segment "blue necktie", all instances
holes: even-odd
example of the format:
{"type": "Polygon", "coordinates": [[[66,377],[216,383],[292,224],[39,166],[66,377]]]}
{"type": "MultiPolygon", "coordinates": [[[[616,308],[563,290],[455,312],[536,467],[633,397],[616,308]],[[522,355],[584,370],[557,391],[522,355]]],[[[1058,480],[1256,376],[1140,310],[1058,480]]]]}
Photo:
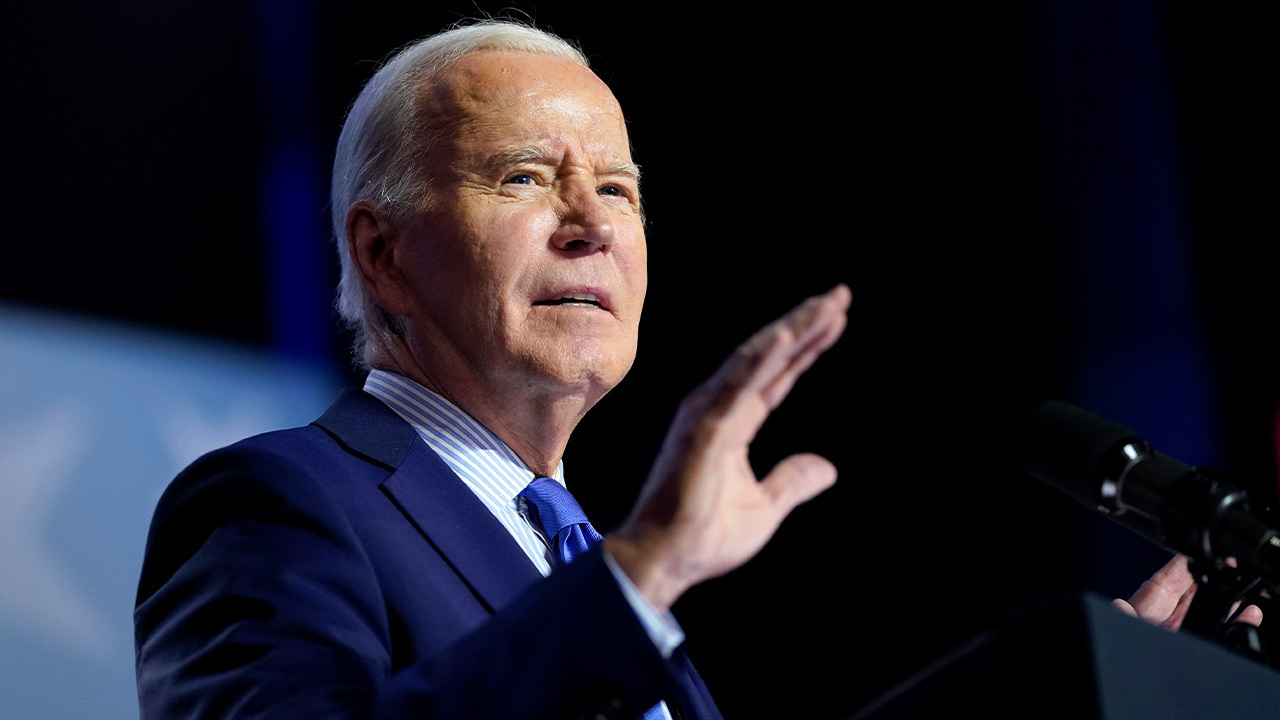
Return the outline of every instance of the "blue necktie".
{"type": "Polygon", "coordinates": [[[534,479],[519,495],[526,500],[530,517],[543,531],[551,547],[555,566],[563,566],[603,539],[590,524],[581,508],[566,488],[554,479],[540,476],[534,479]]]}
{"type": "MultiPolygon", "coordinates": [[[[545,477],[537,477],[518,496],[527,501],[527,510],[531,520],[542,529],[550,544],[556,567],[566,564],[603,539],[590,524],[580,506],[565,487],[553,479],[545,477]]],[[[670,716],[663,711],[663,705],[659,703],[645,712],[643,720],[661,720],[670,716]]]]}

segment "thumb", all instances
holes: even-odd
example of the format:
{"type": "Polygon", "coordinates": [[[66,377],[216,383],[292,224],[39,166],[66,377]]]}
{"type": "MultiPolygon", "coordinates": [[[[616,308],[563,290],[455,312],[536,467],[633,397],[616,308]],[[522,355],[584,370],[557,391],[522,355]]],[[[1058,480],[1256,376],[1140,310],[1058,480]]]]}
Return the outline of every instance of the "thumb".
{"type": "Polygon", "coordinates": [[[778,463],[765,477],[761,482],[764,490],[772,500],[780,519],[790,513],[791,510],[829,488],[835,483],[837,471],[834,465],[824,457],[810,453],[802,453],[787,457],[778,463]]]}

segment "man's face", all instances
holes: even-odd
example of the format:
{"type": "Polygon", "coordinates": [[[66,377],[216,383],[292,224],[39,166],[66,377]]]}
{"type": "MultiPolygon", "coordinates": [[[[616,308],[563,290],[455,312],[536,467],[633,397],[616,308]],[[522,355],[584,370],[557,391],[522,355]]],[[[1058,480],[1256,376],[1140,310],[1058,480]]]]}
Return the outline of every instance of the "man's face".
{"type": "Polygon", "coordinates": [[[622,379],[634,360],[639,319],[648,280],[637,171],[631,160],[623,115],[611,92],[589,69],[565,59],[515,52],[485,52],[468,55],[451,67],[425,98],[435,112],[451,119],[429,152],[430,189],[422,210],[406,225],[399,253],[413,303],[411,347],[432,383],[444,388],[458,380],[479,382],[487,391],[583,395],[592,403],[622,379]]]}

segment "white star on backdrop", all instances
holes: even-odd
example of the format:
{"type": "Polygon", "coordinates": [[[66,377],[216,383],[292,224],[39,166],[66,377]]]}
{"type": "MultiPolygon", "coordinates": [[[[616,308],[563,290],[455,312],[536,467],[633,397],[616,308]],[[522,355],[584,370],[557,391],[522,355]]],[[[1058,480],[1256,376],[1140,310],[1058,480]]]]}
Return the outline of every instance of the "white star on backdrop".
{"type": "Polygon", "coordinates": [[[0,429],[0,582],[0,613],[9,621],[88,660],[103,661],[111,658],[113,646],[125,638],[116,636],[108,619],[91,601],[48,541],[48,523],[53,509],[65,490],[95,434],[90,411],[73,397],[67,395],[35,415],[0,429]]]}
{"type": "Polygon", "coordinates": [[[157,433],[168,453],[172,468],[168,476],[155,486],[147,504],[148,511],[154,508],[164,490],[175,475],[203,454],[260,433],[281,428],[278,415],[271,406],[248,397],[239,397],[227,411],[216,416],[206,411],[190,400],[176,398],[162,413],[157,433]]]}
{"type": "Polygon", "coordinates": [[[165,411],[159,432],[174,464],[174,474],[203,454],[262,432],[279,428],[277,413],[267,404],[243,396],[237,398],[227,411],[215,416],[192,402],[176,400],[165,411]]]}

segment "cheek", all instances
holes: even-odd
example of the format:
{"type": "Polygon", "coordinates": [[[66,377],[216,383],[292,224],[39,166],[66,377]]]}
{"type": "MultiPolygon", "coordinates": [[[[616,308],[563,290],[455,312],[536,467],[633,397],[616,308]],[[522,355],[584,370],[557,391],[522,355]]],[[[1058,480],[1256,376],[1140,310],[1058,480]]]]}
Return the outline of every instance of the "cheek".
{"type": "Polygon", "coordinates": [[[638,234],[638,239],[628,245],[630,249],[620,260],[620,266],[627,279],[637,301],[643,303],[647,290],[647,247],[642,230],[638,234]]]}
{"type": "Polygon", "coordinates": [[[519,246],[518,239],[527,224],[517,213],[508,211],[488,213],[470,219],[465,232],[464,249],[470,274],[473,280],[491,288],[513,265],[512,259],[519,246]]]}
{"type": "Polygon", "coordinates": [[[634,271],[638,283],[641,289],[641,295],[643,296],[647,288],[647,247],[642,238],[639,248],[638,257],[634,271]]]}
{"type": "Polygon", "coordinates": [[[558,227],[559,217],[548,198],[500,205],[474,218],[471,224],[474,236],[489,244],[510,246],[515,245],[528,245],[535,242],[547,241],[558,227]]]}
{"type": "Polygon", "coordinates": [[[513,223],[518,224],[519,234],[515,236],[523,238],[525,242],[545,246],[560,225],[560,218],[556,211],[550,207],[545,205],[537,208],[532,208],[513,219],[513,223]]]}
{"type": "Polygon", "coordinates": [[[543,208],[524,206],[501,210],[476,219],[471,228],[472,250],[476,264],[485,268],[485,274],[495,277],[516,277],[544,251],[550,238],[557,226],[558,220],[553,212],[543,208]]]}

